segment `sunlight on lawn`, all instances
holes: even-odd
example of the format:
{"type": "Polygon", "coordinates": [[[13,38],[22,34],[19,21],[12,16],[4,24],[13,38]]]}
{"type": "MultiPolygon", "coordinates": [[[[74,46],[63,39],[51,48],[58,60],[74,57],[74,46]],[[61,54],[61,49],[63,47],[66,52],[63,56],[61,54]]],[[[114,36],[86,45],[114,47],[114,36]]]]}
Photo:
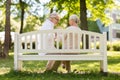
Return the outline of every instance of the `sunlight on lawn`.
{"type": "Polygon", "coordinates": [[[4,67],[0,68],[0,75],[7,73],[10,71],[10,68],[9,68],[4,67]]]}
{"type": "Polygon", "coordinates": [[[4,74],[9,73],[12,68],[13,70],[13,64],[14,66],[13,59],[13,53],[10,53],[8,58],[6,59],[0,59],[0,75],[4,74]]]}
{"type": "Polygon", "coordinates": [[[116,52],[112,51],[110,52],[108,52],[108,71],[112,73],[112,72],[116,72],[120,73],[120,52],[116,52]]]}

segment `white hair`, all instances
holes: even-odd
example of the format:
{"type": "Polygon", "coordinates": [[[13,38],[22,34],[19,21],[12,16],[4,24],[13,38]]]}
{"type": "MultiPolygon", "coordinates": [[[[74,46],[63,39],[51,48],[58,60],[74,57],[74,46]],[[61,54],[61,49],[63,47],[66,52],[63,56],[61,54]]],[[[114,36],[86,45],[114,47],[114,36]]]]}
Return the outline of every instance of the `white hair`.
{"type": "Polygon", "coordinates": [[[70,16],[69,19],[69,20],[73,20],[74,22],[78,24],[79,23],[79,19],[77,15],[74,14],[70,16]]]}
{"type": "Polygon", "coordinates": [[[49,17],[49,18],[53,18],[58,16],[58,17],[60,16],[56,13],[51,13],[49,17]]]}

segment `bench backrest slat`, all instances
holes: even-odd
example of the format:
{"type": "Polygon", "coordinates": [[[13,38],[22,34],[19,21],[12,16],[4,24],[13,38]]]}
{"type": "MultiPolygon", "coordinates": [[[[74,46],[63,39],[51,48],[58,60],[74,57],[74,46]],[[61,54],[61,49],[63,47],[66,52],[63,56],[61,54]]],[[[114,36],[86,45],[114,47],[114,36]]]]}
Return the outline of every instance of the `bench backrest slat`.
{"type": "Polygon", "coordinates": [[[18,43],[17,47],[16,47],[18,51],[17,53],[30,53],[28,52],[36,53],[40,53],[38,52],[43,53],[41,52],[50,53],[54,53],[59,52],[64,53],[65,50],[66,53],[70,53],[74,52],[78,53],[83,52],[101,52],[102,45],[101,44],[103,43],[101,39],[103,39],[104,35],[103,34],[87,31],[81,30],[83,31],[77,30],[78,31],[74,30],[61,30],[57,29],[55,30],[45,30],[29,32],[20,34],[17,34],[17,37],[15,37],[17,41],[14,41],[18,43]],[[86,48],[87,46],[88,45],[88,48],[86,48]],[[20,42],[17,42],[18,41],[20,42]],[[88,44],[87,43],[88,41],[88,44]]]}

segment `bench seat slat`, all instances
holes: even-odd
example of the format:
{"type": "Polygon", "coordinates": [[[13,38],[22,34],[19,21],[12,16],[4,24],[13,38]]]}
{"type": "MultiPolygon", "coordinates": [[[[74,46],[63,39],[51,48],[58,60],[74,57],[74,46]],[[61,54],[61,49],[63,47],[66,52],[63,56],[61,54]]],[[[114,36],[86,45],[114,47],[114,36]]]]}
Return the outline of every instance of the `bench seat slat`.
{"type": "Polygon", "coordinates": [[[103,56],[101,55],[47,55],[43,56],[35,55],[21,55],[20,57],[19,55],[19,60],[102,60],[103,58],[103,56]]]}
{"type": "Polygon", "coordinates": [[[76,49],[72,50],[74,49],[70,50],[71,49],[60,50],[56,50],[58,49],[54,50],[50,49],[52,50],[21,50],[20,53],[26,53],[24,52],[31,53],[39,53],[37,52],[42,53],[82,53],[93,52],[100,53],[100,50],[95,50],[93,49],[94,50],[90,49],[83,50],[81,49],[82,50],[78,49],[79,50],[76,49]]]}

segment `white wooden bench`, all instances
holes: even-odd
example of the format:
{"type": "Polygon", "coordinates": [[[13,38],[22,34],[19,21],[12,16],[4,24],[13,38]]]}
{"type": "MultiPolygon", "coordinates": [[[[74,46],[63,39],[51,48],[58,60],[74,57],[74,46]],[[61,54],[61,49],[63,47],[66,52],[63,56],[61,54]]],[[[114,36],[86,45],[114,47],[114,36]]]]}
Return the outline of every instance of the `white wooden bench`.
{"type": "MultiPolygon", "coordinates": [[[[107,73],[107,61],[106,38],[106,33],[104,33],[102,34],[88,31],[84,31],[66,30],[54,29],[56,30],[45,30],[29,32],[20,34],[15,34],[14,51],[14,69],[17,70],[21,70],[22,68],[22,61],[33,60],[95,60],[100,61],[100,70],[105,73],[107,73]],[[72,33],[73,35],[73,44],[75,43],[76,39],[75,41],[74,37],[76,33],[78,36],[78,48],[76,49],[74,44],[73,47],[72,49],[67,48],[63,48],[65,47],[64,42],[64,35],[67,35],[68,37],[67,39],[68,43],[70,42],[69,39],[69,33],[72,33]],[[48,53],[46,54],[55,53],[68,53],[70,54],[68,55],[39,55],[29,54],[28,56],[28,53],[48,53]],[[54,44],[55,40],[56,40],[56,47],[54,48],[44,47],[45,43],[50,43],[47,40],[49,37],[51,39],[51,43],[54,44]],[[59,45],[59,41],[60,43],[59,34],[61,37],[61,41],[62,45],[61,48],[59,48],[60,44],[59,45]],[[86,42],[89,42],[88,43],[88,48],[86,48],[86,42]],[[78,53],[80,54],[75,55],[69,53],[78,53]],[[57,35],[56,38],[57,39],[54,39],[56,34],[57,35]],[[86,41],[86,37],[88,37],[88,40],[86,41]],[[81,54],[83,53],[88,53],[86,54],[81,54]],[[46,42],[44,42],[45,40],[46,40],[46,42]],[[81,44],[82,46],[82,47],[80,46],[81,44]]],[[[69,46],[69,44],[67,45],[69,46]]]]}

